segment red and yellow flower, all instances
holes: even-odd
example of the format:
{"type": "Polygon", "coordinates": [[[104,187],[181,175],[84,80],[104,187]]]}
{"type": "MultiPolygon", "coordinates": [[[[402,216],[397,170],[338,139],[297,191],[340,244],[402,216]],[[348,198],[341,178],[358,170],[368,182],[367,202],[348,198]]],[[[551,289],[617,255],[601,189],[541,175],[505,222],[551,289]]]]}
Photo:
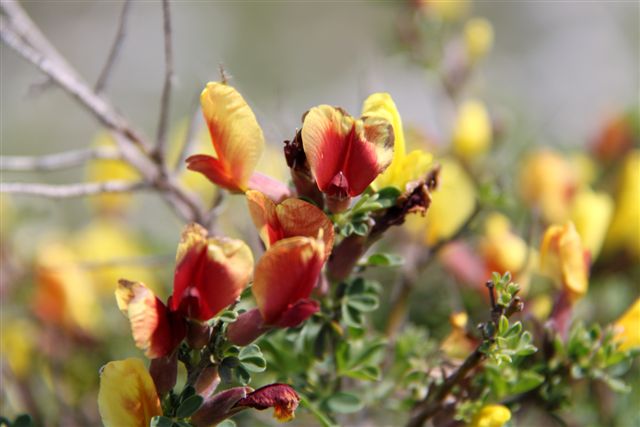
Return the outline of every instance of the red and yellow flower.
{"type": "Polygon", "coordinates": [[[109,362],[101,369],[100,386],[98,397],[98,406],[104,427],[148,427],[154,416],[163,415],[159,397],[152,379],[141,360],[133,358],[109,362]]]}
{"type": "Polygon", "coordinates": [[[301,134],[304,151],[314,178],[319,189],[327,195],[328,199],[336,201],[335,210],[345,209],[350,198],[361,194],[377,176],[388,167],[392,160],[394,138],[392,125],[386,119],[375,116],[365,116],[360,119],[355,119],[343,110],[327,105],[320,105],[309,110],[304,117],[301,134]]]}
{"type": "Polygon", "coordinates": [[[129,317],[133,336],[137,346],[145,351],[147,357],[154,358],[169,355],[187,334],[187,319],[195,323],[204,322],[210,319],[236,300],[251,278],[253,266],[253,257],[250,250],[245,243],[239,240],[225,238],[209,237],[205,229],[194,223],[185,228],[178,248],[173,293],[166,306],[143,283],[121,280],[116,293],[119,308],[129,317]]]}

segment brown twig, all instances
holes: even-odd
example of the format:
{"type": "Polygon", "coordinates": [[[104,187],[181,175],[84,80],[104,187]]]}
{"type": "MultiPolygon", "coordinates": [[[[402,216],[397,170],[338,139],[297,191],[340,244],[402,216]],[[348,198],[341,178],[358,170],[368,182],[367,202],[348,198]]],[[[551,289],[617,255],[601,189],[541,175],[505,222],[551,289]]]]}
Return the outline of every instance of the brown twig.
{"type": "MultiPolygon", "coordinates": [[[[149,148],[148,144],[127,122],[123,117],[114,110],[112,106],[101,97],[94,93],[80,77],[64,62],[56,61],[57,53],[54,57],[46,55],[33,47],[33,41],[29,38],[42,35],[34,24],[30,33],[20,33],[2,16],[0,22],[0,37],[4,43],[38,68],[77,100],[101,122],[106,127],[124,136],[142,149],[143,152],[148,152],[149,148]]],[[[0,3],[5,11],[5,3],[11,2],[0,3]]]]}
{"type": "Polygon", "coordinates": [[[98,78],[94,87],[94,91],[99,94],[104,91],[121,48],[125,36],[127,19],[130,9],[131,0],[125,0],[120,16],[117,32],[113,43],[105,64],[98,78]]]}
{"type": "Polygon", "coordinates": [[[80,166],[90,160],[97,159],[121,159],[119,151],[111,147],[97,147],[95,148],[82,149],[39,156],[0,156],[0,170],[5,171],[47,171],[56,170],[80,166]]]}
{"type": "Polygon", "coordinates": [[[22,183],[18,182],[0,183],[0,193],[13,193],[51,198],[56,199],[61,199],[90,196],[105,193],[126,193],[148,188],[150,187],[148,183],[144,181],[129,182],[123,181],[107,181],[105,182],[98,182],[70,184],[64,185],[54,185],[39,183],[22,183]]]}
{"type": "Polygon", "coordinates": [[[173,77],[173,57],[171,36],[172,32],[171,27],[171,17],[170,13],[169,0],[162,0],[164,38],[165,70],[164,83],[161,98],[160,112],[159,116],[156,140],[156,147],[154,154],[160,164],[164,164],[164,154],[167,143],[167,129],[169,117],[169,113],[172,81],[173,77]]]}

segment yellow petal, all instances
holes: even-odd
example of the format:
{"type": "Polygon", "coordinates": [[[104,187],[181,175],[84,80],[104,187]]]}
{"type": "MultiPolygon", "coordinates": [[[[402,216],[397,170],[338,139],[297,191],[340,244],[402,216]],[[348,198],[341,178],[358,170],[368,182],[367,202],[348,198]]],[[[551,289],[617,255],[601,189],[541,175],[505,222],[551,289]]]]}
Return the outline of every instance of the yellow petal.
{"type": "Polygon", "coordinates": [[[493,28],[490,22],[483,18],[472,18],[465,24],[464,31],[465,46],[469,57],[472,62],[475,62],[483,58],[491,49],[494,37],[493,28]]]}
{"type": "MultiPolygon", "coordinates": [[[[95,159],[88,162],[85,172],[86,177],[88,181],[97,182],[101,182],[113,180],[132,181],[140,180],[140,175],[133,167],[123,160],[111,159],[95,159]]],[[[131,194],[121,193],[115,194],[101,194],[90,199],[92,203],[99,211],[106,212],[119,212],[128,207],[131,201],[131,194]]],[[[93,144],[95,147],[106,147],[115,148],[116,144],[112,136],[104,132],[97,135],[93,144]]]]}
{"type": "Polygon", "coordinates": [[[148,427],[152,418],[162,413],[159,399],[152,379],[141,360],[133,358],[109,362],[102,368],[100,380],[100,388],[98,396],[98,405],[100,414],[105,427],[148,427]]]}
{"type": "Polygon", "coordinates": [[[511,419],[511,413],[509,409],[502,405],[486,405],[480,409],[480,411],[473,417],[472,421],[469,425],[469,427],[501,427],[511,419]]]}
{"type": "Polygon", "coordinates": [[[232,190],[246,190],[251,176],[263,152],[265,143],[262,131],[252,110],[237,90],[230,86],[222,83],[209,82],[201,95],[202,110],[209,130],[219,165],[215,172],[224,182],[215,182],[232,190]]]}
{"type": "Polygon", "coordinates": [[[588,289],[588,266],[580,238],[573,223],[569,222],[562,226],[551,226],[545,231],[540,251],[541,256],[540,261],[542,272],[554,280],[568,292],[570,299],[574,301],[584,295],[588,289]]]}
{"type": "Polygon", "coordinates": [[[428,245],[433,245],[442,240],[450,238],[463,224],[472,213],[475,207],[475,188],[468,175],[457,162],[446,159],[440,162],[442,166],[439,188],[432,193],[432,202],[427,212],[426,219],[426,225],[427,229],[425,238],[428,245]]]}
{"type": "Polygon", "coordinates": [[[453,137],[453,143],[454,151],[461,157],[465,159],[469,159],[486,153],[490,147],[492,139],[492,129],[491,120],[484,104],[476,100],[467,100],[460,107],[454,128],[453,137]]]}
{"type": "Polygon", "coordinates": [[[583,243],[584,247],[589,251],[592,260],[596,259],[600,251],[612,216],[613,208],[613,200],[607,193],[595,193],[589,189],[584,189],[578,193],[573,201],[571,213],[571,219],[574,223],[583,243]]]}
{"type": "Polygon", "coordinates": [[[74,252],[81,262],[91,264],[92,268],[87,271],[97,286],[97,290],[104,295],[111,295],[116,287],[119,279],[129,277],[144,283],[151,289],[155,291],[159,289],[158,280],[152,268],[130,261],[149,255],[136,231],[128,228],[126,224],[117,218],[108,217],[106,218],[95,218],[89,224],[74,235],[72,240],[74,252]]]}
{"type": "Polygon", "coordinates": [[[640,298],[638,298],[632,305],[614,324],[615,336],[615,340],[620,343],[620,349],[624,351],[633,348],[640,347],[640,298]]]}
{"type": "Polygon", "coordinates": [[[547,223],[563,223],[569,218],[571,202],[578,184],[578,176],[571,163],[555,152],[545,149],[530,154],[525,160],[520,170],[520,191],[524,201],[532,207],[540,209],[543,220],[547,223]]]}
{"type": "Polygon", "coordinates": [[[97,333],[102,315],[99,304],[97,302],[93,283],[90,277],[84,269],[80,267],[77,257],[69,247],[61,243],[53,241],[45,244],[39,248],[36,261],[37,287],[33,302],[33,309],[39,317],[60,327],[69,328],[78,328],[84,332],[97,333]]]}
{"type": "Polygon", "coordinates": [[[640,150],[633,150],[626,158],[620,174],[616,199],[616,204],[612,221],[606,236],[605,245],[605,251],[611,253],[622,250],[632,256],[636,261],[640,261],[640,150]]]}
{"type": "Polygon", "coordinates": [[[2,334],[0,334],[0,354],[3,360],[7,362],[9,368],[14,376],[20,379],[24,378],[31,372],[29,371],[35,354],[35,345],[38,338],[38,331],[31,322],[24,318],[14,318],[8,319],[2,318],[2,334]]]}

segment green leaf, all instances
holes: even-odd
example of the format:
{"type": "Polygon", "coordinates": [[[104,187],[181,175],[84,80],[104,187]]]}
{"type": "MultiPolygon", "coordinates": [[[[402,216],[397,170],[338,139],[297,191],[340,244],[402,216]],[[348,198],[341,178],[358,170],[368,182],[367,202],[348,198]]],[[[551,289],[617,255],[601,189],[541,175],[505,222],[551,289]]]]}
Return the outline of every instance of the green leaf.
{"type": "Polygon", "coordinates": [[[379,381],[381,378],[381,373],[379,368],[375,366],[364,366],[357,369],[346,371],[344,375],[352,378],[361,380],[366,381],[379,381]]]}
{"type": "Polygon", "coordinates": [[[337,392],[327,399],[326,404],[330,411],[343,414],[356,412],[360,410],[363,405],[359,397],[353,394],[344,392],[337,392]]]}
{"type": "Polygon", "coordinates": [[[172,427],[173,423],[173,421],[169,418],[162,416],[156,416],[151,419],[150,423],[150,427],[172,427]]]}
{"type": "Polygon", "coordinates": [[[631,387],[623,381],[619,379],[608,376],[605,376],[604,381],[609,387],[609,388],[615,392],[622,393],[628,393],[631,391],[631,387]]]}
{"type": "Polygon", "coordinates": [[[220,320],[227,323],[231,323],[237,320],[238,316],[238,313],[234,311],[230,310],[226,310],[219,316],[219,320],[220,320]]]}
{"type": "Polygon", "coordinates": [[[361,351],[355,354],[353,358],[349,362],[349,367],[352,368],[362,365],[369,364],[387,345],[386,341],[379,340],[365,344],[365,347],[361,351]]]}
{"type": "Polygon", "coordinates": [[[356,222],[358,223],[353,223],[353,233],[360,236],[365,236],[368,234],[369,230],[369,224],[366,222],[356,222]]]}
{"type": "Polygon", "coordinates": [[[401,191],[394,187],[386,187],[379,190],[377,194],[378,196],[378,202],[382,208],[386,209],[390,207],[395,206],[397,202],[397,198],[401,195],[401,191]]]}
{"type": "Polygon", "coordinates": [[[242,359],[242,366],[246,369],[251,372],[262,372],[266,370],[267,365],[266,361],[263,357],[253,356],[255,357],[250,357],[242,359]]]}
{"type": "Polygon", "coordinates": [[[17,416],[12,426],[13,427],[30,427],[33,425],[33,421],[30,415],[26,414],[22,414],[18,416],[17,416]]]}
{"type": "Polygon", "coordinates": [[[235,370],[238,378],[238,380],[242,385],[246,385],[250,383],[251,379],[251,376],[248,370],[242,365],[241,365],[235,368],[235,370]]]}
{"type": "Polygon", "coordinates": [[[185,418],[189,417],[195,413],[202,405],[204,400],[202,396],[196,394],[191,396],[183,401],[178,408],[175,415],[179,418],[185,418]]]}
{"type": "Polygon", "coordinates": [[[362,311],[353,308],[347,304],[343,304],[341,310],[342,318],[347,325],[358,328],[362,326],[363,322],[363,318],[361,312],[362,311]]]}
{"type": "Polygon", "coordinates": [[[186,386],[180,395],[180,400],[181,402],[194,395],[195,395],[196,391],[194,387],[192,386],[186,386]]]}
{"type": "Polygon", "coordinates": [[[501,315],[499,320],[499,324],[498,331],[501,336],[504,336],[509,328],[509,322],[506,316],[502,315],[501,315]]]}
{"type": "Polygon", "coordinates": [[[392,267],[396,267],[404,265],[404,260],[401,256],[393,254],[383,253],[376,253],[368,257],[364,264],[370,266],[392,267]]]}
{"type": "Polygon", "coordinates": [[[531,371],[523,371],[520,375],[515,385],[512,386],[511,393],[516,394],[524,393],[533,389],[537,387],[543,383],[545,379],[544,376],[531,371]]]}
{"type": "Polygon", "coordinates": [[[373,311],[377,309],[379,305],[379,300],[377,296],[373,294],[363,294],[359,295],[349,296],[347,300],[347,305],[352,308],[358,311],[363,312],[368,312],[373,311]]]}
{"type": "Polygon", "coordinates": [[[236,427],[236,422],[230,419],[227,419],[217,424],[217,427],[236,427]]]}

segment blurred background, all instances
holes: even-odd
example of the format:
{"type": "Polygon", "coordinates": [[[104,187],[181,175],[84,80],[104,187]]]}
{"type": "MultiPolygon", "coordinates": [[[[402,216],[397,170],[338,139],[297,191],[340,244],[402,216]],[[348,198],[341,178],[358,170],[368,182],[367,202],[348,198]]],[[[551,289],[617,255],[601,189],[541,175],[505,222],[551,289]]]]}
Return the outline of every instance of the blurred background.
{"type": "MultiPolygon", "coordinates": [[[[296,2],[220,2],[180,1],[171,4],[175,79],[170,115],[170,143],[179,146],[201,90],[208,81],[218,80],[220,64],[254,111],[274,152],[266,154],[261,169],[286,181],[286,164],[277,158],[283,140],[292,138],[305,110],[322,103],[340,106],[357,116],[367,95],[383,90],[393,95],[407,130],[408,145],[421,145],[434,152],[446,152],[453,134],[460,99],[479,98],[485,103],[495,127],[506,134],[492,165],[517,174],[520,166],[503,163],[539,146],[555,147],[559,152],[588,152],[609,121],[637,105],[640,94],[640,5],[633,1],[477,1],[436,18],[435,30],[416,24],[417,3],[400,1],[296,2]],[[457,37],[466,18],[473,16],[485,17],[493,27],[493,46],[459,92],[448,90],[442,76],[450,61],[455,70],[457,37]]],[[[120,276],[146,281],[164,297],[170,293],[174,253],[182,224],[159,197],[151,192],[106,200],[55,200],[17,196],[2,199],[2,294],[3,365],[1,414],[10,417],[37,409],[47,425],[98,425],[96,403],[98,368],[109,360],[137,355],[124,318],[117,313],[111,287],[120,276]],[[57,327],[42,328],[29,313],[39,319],[56,319],[57,327]],[[62,265],[71,270],[47,270],[48,263],[62,265]],[[118,227],[106,219],[119,210],[118,227]],[[91,292],[77,293],[91,284],[91,292]]],[[[3,44],[0,48],[0,147],[2,155],[41,155],[99,144],[106,138],[96,120],[59,88],[46,84],[43,75],[3,44]]],[[[123,44],[106,91],[113,104],[146,135],[155,135],[164,71],[161,2],[132,1],[123,44]]],[[[63,56],[90,82],[97,80],[114,38],[123,2],[114,1],[23,1],[23,7],[63,56]]],[[[619,294],[603,293],[607,309],[583,308],[589,318],[610,322],[638,295],[638,265],[616,277],[619,294]]],[[[2,182],[74,183],[106,174],[90,166],[52,172],[2,172],[2,182]]],[[[220,227],[223,233],[258,244],[241,199],[228,200],[220,227]]],[[[431,324],[435,336],[445,336],[448,305],[437,319],[414,318],[431,324]]],[[[524,217],[515,215],[520,233],[526,232],[524,217]]],[[[508,189],[513,175],[500,176],[508,189]]],[[[633,399],[621,404],[631,412],[633,399]]],[[[434,297],[427,287],[420,297],[434,297]]]]}

